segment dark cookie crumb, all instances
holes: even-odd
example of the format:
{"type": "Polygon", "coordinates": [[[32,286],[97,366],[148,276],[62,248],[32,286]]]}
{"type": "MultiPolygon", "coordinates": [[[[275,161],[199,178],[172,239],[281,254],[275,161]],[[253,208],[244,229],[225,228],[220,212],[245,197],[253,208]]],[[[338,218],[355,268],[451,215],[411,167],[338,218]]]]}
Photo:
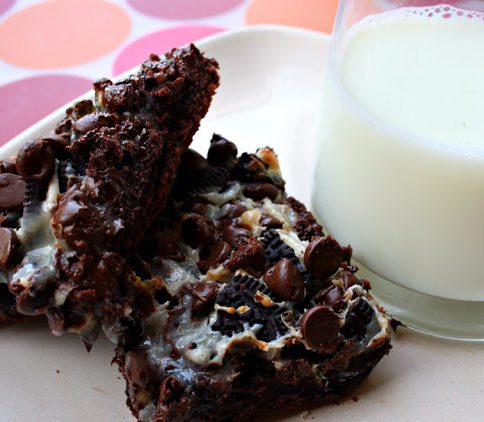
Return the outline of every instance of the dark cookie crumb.
{"type": "Polygon", "coordinates": [[[289,197],[284,200],[297,214],[297,218],[294,227],[298,235],[301,240],[306,240],[310,241],[314,236],[323,236],[323,230],[322,226],[318,224],[311,212],[308,211],[304,204],[303,204],[292,197],[289,197]]]}

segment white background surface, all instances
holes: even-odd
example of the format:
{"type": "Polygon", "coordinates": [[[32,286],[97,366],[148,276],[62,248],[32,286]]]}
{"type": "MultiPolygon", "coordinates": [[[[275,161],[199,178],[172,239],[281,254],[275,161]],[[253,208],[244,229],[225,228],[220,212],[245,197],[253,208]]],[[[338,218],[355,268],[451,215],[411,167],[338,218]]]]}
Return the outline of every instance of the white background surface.
{"type": "MultiPolygon", "coordinates": [[[[328,44],[327,36],[298,30],[260,29],[255,28],[221,35],[198,44],[210,55],[215,56],[221,65],[221,88],[193,146],[205,153],[211,134],[214,130],[237,143],[240,152],[251,151],[260,146],[272,145],[279,155],[288,193],[308,203],[310,188],[312,155],[317,116],[319,88],[328,44]]],[[[110,366],[114,347],[103,338],[96,342],[90,354],[86,353],[80,341],[73,334],[57,338],[48,333],[45,321],[40,318],[18,324],[1,324],[0,332],[0,421],[16,422],[31,421],[108,421],[128,422],[134,420],[125,404],[124,385],[115,366],[110,366]]],[[[300,411],[263,420],[293,422],[302,420],[331,422],[342,421],[456,421],[484,421],[484,345],[449,342],[428,337],[406,330],[400,330],[394,338],[392,353],[385,357],[366,381],[337,404],[329,404],[305,413],[300,411]]],[[[44,129],[53,122],[43,122],[24,137],[44,129]]]]}

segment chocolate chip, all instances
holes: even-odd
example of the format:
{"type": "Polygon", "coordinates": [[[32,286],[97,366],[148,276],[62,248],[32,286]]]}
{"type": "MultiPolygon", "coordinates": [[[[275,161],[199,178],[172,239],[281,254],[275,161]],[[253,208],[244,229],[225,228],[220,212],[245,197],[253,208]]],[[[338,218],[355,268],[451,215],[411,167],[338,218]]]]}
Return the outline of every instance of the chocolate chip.
{"type": "Polygon", "coordinates": [[[344,297],[342,291],[337,285],[332,285],[326,289],[322,290],[314,296],[313,300],[317,304],[322,304],[326,305],[330,307],[336,311],[340,311],[345,305],[344,297]]]}
{"type": "Polygon", "coordinates": [[[80,133],[84,134],[92,130],[100,127],[113,125],[120,119],[114,114],[103,112],[93,112],[82,117],[74,123],[73,129],[80,133]]]}
{"type": "Polygon", "coordinates": [[[207,158],[211,165],[218,166],[223,164],[230,160],[234,160],[237,156],[237,148],[235,144],[222,137],[218,135],[214,134],[211,141],[209,150],[208,151],[207,158]]]}
{"type": "Polygon", "coordinates": [[[77,250],[76,248],[88,248],[90,243],[86,241],[97,243],[98,237],[104,229],[98,226],[97,222],[93,220],[94,211],[90,209],[84,193],[79,190],[79,184],[74,184],[68,191],[61,196],[57,207],[53,215],[51,222],[54,231],[58,232],[57,236],[62,236],[70,246],[77,250]],[[89,235],[86,231],[86,227],[91,224],[89,228],[89,235]]]}
{"type": "Polygon", "coordinates": [[[273,201],[278,197],[280,191],[277,187],[269,183],[252,183],[244,186],[243,192],[245,196],[252,199],[256,201],[261,200],[266,197],[273,201]]]}
{"type": "Polygon", "coordinates": [[[221,218],[228,218],[233,219],[238,217],[244,213],[247,209],[247,207],[243,205],[239,204],[225,204],[221,209],[220,219],[221,218]]]}
{"type": "Polygon", "coordinates": [[[202,283],[188,284],[184,286],[185,290],[189,292],[192,296],[191,309],[193,315],[200,315],[212,308],[216,297],[220,289],[219,285],[217,283],[205,282],[200,282],[202,283]]]}
{"type": "Polygon", "coordinates": [[[0,173],[10,173],[17,174],[16,165],[15,160],[6,159],[4,160],[0,160],[0,173]]]}
{"type": "Polygon", "coordinates": [[[180,165],[180,169],[183,174],[187,173],[188,174],[193,175],[201,173],[209,168],[209,164],[207,160],[200,154],[192,149],[188,149],[182,156],[180,165]]]}
{"type": "Polygon", "coordinates": [[[24,199],[25,187],[26,183],[20,176],[10,173],[4,173],[0,175],[0,208],[6,210],[10,209],[15,208],[22,205],[24,199]]]}
{"type": "Polygon", "coordinates": [[[14,230],[7,228],[2,227],[0,230],[0,267],[5,270],[13,267],[19,263],[22,257],[21,249],[21,245],[19,240],[14,230]]]}
{"type": "Polygon", "coordinates": [[[205,215],[208,209],[208,205],[205,203],[197,202],[193,202],[195,203],[189,203],[186,208],[187,211],[190,212],[201,215],[205,215]]]}
{"type": "Polygon", "coordinates": [[[44,181],[49,181],[55,169],[55,159],[53,151],[49,144],[40,140],[31,140],[22,146],[19,151],[17,156],[16,167],[18,172],[25,180],[44,181]]]}
{"type": "Polygon", "coordinates": [[[300,328],[304,339],[309,347],[319,353],[328,354],[335,352],[342,340],[342,338],[339,333],[340,327],[340,318],[328,307],[324,305],[318,305],[305,312],[300,321],[300,328]]]}
{"type": "Polygon", "coordinates": [[[212,248],[208,256],[205,260],[199,262],[198,265],[202,272],[206,272],[210,268],[222,263],[228,259],[229,259],[232,253],[232,248],[229,243],[221,240],[212,248]]]}
{"type": "Polygon", "coordinates": [[[55,156],[59,158],[65,158],[70,154],[65,150],[69,145],[69,139],[65,135],[55,134],[50,134],[42,137],[41,141],[49,144],[53,151],[55,156]]]}
{"type": "Polygon", "coordinates": [[[272,215],[267,213],[262,213],[261,217],[259,221],[259,225],[266,227],[269,229],[278,229],[282,228],[282,222],[278,219],[272,215]]]}
{"type": "Polygon", "coordinates": [[[187,244],[193,248],[196,248],[200,246],[206,246],[210,245],[213,241],[215,237],[215,228],[213,224],[209,219],[199,216],[194,216],[183,221],[182,226],[182,230],[183,236],[187,244]]]}
{"type": "Polygon", "coordinates": [[[233,247],[236,248],[241,245],[247,243],[251,236],[252,236],[252,232],[246,228],[238,227],[231,225],[229,225],[224,228],[222,235],[222,239],[227,242],[233,247]]]}
{"type": "Polygon", "coordinates": [[[267,270],[264,275],[263,279],[266,284],[272,291],[283,299],[298,302],[305,298],[305,291],[302,278],[296,266],[291,261],[286,258],[284,258],[275,265],[267,270]]]}
{"type": "Polygon", "coordinates": [[[307,247],[304,256],[304,260],[307,270],[316,277],[324,279],[328,277],[335,272],[340,266],[344,259],[345,254],[344,251],[336,241],[329,236],[314,238],[307,247]]]}

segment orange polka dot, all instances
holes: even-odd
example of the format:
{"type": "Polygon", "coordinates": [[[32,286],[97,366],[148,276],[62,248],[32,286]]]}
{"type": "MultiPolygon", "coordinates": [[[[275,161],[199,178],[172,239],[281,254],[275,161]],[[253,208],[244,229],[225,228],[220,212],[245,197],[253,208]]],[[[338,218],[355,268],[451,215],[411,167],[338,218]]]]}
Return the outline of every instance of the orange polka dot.
{"type": "Polygon", "coordinates": [[[338,0],[252,0],[246,11],[246,20],[247,24],[274,24],[295,26],[307,29],[331,33],[338,5],[338,0]]]}
{"type": "Polygon", "coordinates": [[[48,69],[69,67],[91,61],[108,53],[120,45],[130,32],[130,18],[122,8],[102,0],[53,0],[37,4],[22,10],[12,15],[0,24],[0,58],[7,62],[20,67],[35,69],[48,69]]]}

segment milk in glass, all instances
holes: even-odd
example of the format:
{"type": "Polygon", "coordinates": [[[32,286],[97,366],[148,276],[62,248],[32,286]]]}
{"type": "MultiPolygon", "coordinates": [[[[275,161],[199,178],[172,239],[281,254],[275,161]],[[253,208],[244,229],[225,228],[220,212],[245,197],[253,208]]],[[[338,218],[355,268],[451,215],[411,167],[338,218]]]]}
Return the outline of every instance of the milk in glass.
{"type": "Polygon", "coordinates": [[[484,276],[480,266],[484,261],[484,14],[466,11],[444,5],[424,8],[403,8],[367,17],[353,26],[348,33],[338,56],[333,56],[325,74],[319,160],[316,168],[313,195],[313,208],[329,232],[342,243],[352,245],[357,260],[381,276],[408,288],[433,295],[460,300],[484,300],[484,276]]]}

